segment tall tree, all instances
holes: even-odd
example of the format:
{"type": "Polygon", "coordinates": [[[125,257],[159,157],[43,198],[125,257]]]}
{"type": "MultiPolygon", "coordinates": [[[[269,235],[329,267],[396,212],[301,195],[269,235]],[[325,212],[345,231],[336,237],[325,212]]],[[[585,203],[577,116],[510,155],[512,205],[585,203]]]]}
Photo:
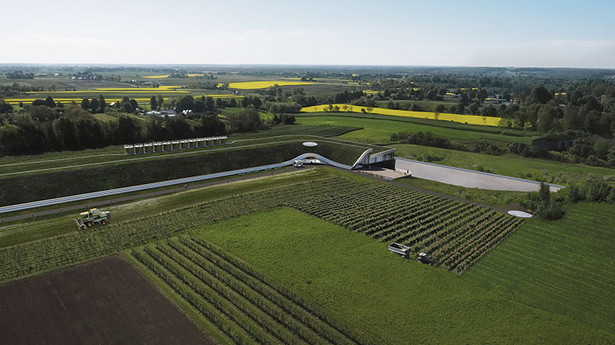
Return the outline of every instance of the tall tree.
{"type": "Polygon", "coordinates": [[[82,98],[81,104],[81,108],[85,110],[89,110],[90,108],[90,103],[89,99],[85,98],[83,100],[82,98]]]}
{"type": "Polygon", "coordinates": [[[45,100],[45,105],[51,108],[55,107],[56,105],[55,101],[54,100],[51,96],[48,96],[45,100]]]}
{"type": "Polygon", "coordinates": [[[103,95],[101,93],[98,98],[98,105],[101,113],[104,113],[106,108],[106,101],[103,95]]]}
{"type": "Polygon", "coordinates": [[[530,94],[528,99],[529,103],[534,103],[545,104],[549,101],[554,97],[553,93],[548,90],[543,86],[540,86],[533,89],[532,90],[530,94]]]}
{"type": "Polygon", "coordinates": [[[152,110],[157,110],[158,108],[158,103],[156,97],[157,96],[152,96],[150,100],[150,106],[152,110]]]}
{"type": "Polygon", "coordinates": [[[90,102],[90,107],[91,111],[93,114],[98,112],[99,108],[99,103],[97,99],[96,98],[92,98],[92,100],[90,102]]]}

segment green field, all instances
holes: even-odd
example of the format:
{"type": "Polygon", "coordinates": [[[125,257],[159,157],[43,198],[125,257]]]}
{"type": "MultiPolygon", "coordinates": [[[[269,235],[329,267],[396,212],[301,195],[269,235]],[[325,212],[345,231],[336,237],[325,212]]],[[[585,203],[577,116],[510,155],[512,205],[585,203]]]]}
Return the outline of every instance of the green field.
{"type": "Polygon", "coordinates": [[[592,176],[600,177],[607,176],[615,177],[615,169],[606,168],[560,162],[549,160],[533,158],[527,158],[514,154],[506,154],[499,156],[488,155],[447,149],[429,147],[407,144],[396,144],[392,147],[398,148],[395,156],[414,159],[425,155],[439,158],[434,163],[469,169],[486,171],[509,176],[566,185],[570,183],[582,181],[592,176]]]}
{"type": "Polygon", "coordinates": [[[566,218],[556,221],[530,220],[505,241],[494,251],[469,270],[464,277],[492,290],[498,291],[514,301],[555,313],[566,315],[589,326],[601,328],[615,334],[615,258],[613,254],[614,249],[615,227],[613,220],[615,213],[615,205],[611,204],[582,203],[566,206],[566,218]]]}
{"type": "MultiPolygon", "coordinates": [[[[165,239],[187,233],[218,245],[225,251],[244,260],[272,284],[297,295],[300,300],[347,326],[364,331],[368,339],[385,338],[374,343],[408,344],[412,343],[455,344],[460,343],[537,344],[586,343],[599,344],[615,342],[613,292],[615,264],[610,255],[613,246],[610,216],[615,210],[613,205],[580,204],[569,206],[565,220],[550,223],[537,220],[528,221],[461,276],[447,271],[444,267],[428,267],[389,253],[384,243],[334,224],[298,211],[284,206],[316,210],[325,202],[335,214],[374,218],[377,208],[365,208],[365,202],[381,203],[395,212],[405,215],[406,203],[399,202],[396,211],[391,203],[407,194],[432,200],[425,205],[437,204],[439,198],[417,194],[403,188],[327,168],[318,168],[212,187],[105,208],[113,213],[112,224],[84,232],[75,231],[72,220],[73,214],[59,214],[46,219],[0,227],[0,281],[4,282],[71,265],[121,251],[131,255],[131,248],[146,245],[160,255],[172,245],[165,239]],[[369,192],[383,189],[387,196],[373,197],[369,192]]],[[[251,317],[235,315],[245,328],[238,332],[249,337],[276,332],[292,337],[294,320],[278,327],[274,321],[256,325],[251,317]]],[[[266,309],[254,299],[249,301],[244,315],[259,315],[266,309]]],[[[476,210],[460,203],[447,203],[459,210],[476,210]]],[[[197,321],[204,316],[194,311],[185,311],[197,321]]],[[[184,308],[190,308],[179,296],[171,297],[184,308]]],[[[159,285],[164,279],[148,274],[159,285]]],[[[395,220],[395,214],[382,214],[386,219],[395,220]]],[[[168,295],[176,291],[167,286],[164,290],[168,295]]],[[[372,225],[382,224],[385,219],[377,219],[372,225]]],[[[235,299],[251,299],[250,294],[235,299]]],[[[186,261],[186,269],[194,266],[186,261]]]]}
{"type": "MultiPolygon", "coordinates": [[[[122,81],[108,80],[75,80],[69,79],[67,73],[63,76],[46,75],[37,76],[33,79],[9,79],[0,74],[0,86],[10,86],[17,83],[23,86],[40,88],[42,90],[16,96],[6,97],[10,99],[27,99],[24,104],[31,103],[31,99],[44,99],[48,96],[58,99],[75,99],[77,103],[83,98],[89,99],[103,95],[108,99],[121,99],[125,96],[137,99],[140,104],[149,108],[149,97],[161,95],[166,99],[173,97],[181,97],[187,95],[191,95],[195,97],[207,96],[218,97],[231,97],[236,95],[231,91],[220,89],[202,89],[199,83],[208,82],[216,84],[224,83],[275,80],[279,80],[280,76],[256,76],[241,74],[220,74],[215,80],[196,78],[158,78],[152,79],[143,77],[150,76],[168,75],[171,71],[163,72],[148,72],[119,71],[115,72],[99,72],[102,76],[115,77],[120,76],[122,81]],[[159,82],[163,86],[179,86],[178,92],[159,90],[147,90],[155,82],[159,82]],[[134,90],[121,91],[103,90],[110,88],[134,88],[134,90]],[[138,85],[132,84],[133,79],[137,81],[138,85]]],[[[300,87],[304,89],[307,95],[326,96],[333,93],[356,89],[356,85],[349,85],[339,80],[324,78],[312,84],[296,86],[281,86],[286,90],[300,87]]],[[[239,90],[237,97],[254,93],[254,90],[239,90]]],[[[63,104],[70,104],[66,100],[63,104]]]]}
{"type": "Polygon", "coordinates": [[[395,344],[421,343],[438,344],[483,343],[537,344],[544,343],[607,343],[615,341],[615,335],[583,325],[569,318],[512,301],[509,296],[479,285],[472,278],[458,277],[443,270],[404,260],[388,252],[385,245],[360,234],[353,233],[332,224],[290,209],[283,208],[243,216],[200,228],[191,234],[212,242],[242,258],[271,276],[285,283],[291,288],[321,304],[333,313],[385,338],[395,344]]]}
{"type": "Polygon", "coordinates": [[[430,132],[435,135],[463,141],[486,141],[502,145],[513,142],[518,142],[527,144],[531,144],[531,140],[539,136],[530,136],[506,135],[497,133],[498,129],[490,130],[482,130],[462,125],[453,127],[448,124],[444,125],[431,125],[426,122],[395,120],[390,120],[373,117],[368,118],[361,115],[343,115],[325,113],[320,115],[297,116],[297,123],[314,125],[319,124],[326,124],[338,126],[350,126],[363,128],[362,130],[350,132],[340,137],[342,139],[353,140],[371,143],[386,144],[390,143],[390,135],[404,131],[415,133],[420,131],[425,132],[430,132]]]}

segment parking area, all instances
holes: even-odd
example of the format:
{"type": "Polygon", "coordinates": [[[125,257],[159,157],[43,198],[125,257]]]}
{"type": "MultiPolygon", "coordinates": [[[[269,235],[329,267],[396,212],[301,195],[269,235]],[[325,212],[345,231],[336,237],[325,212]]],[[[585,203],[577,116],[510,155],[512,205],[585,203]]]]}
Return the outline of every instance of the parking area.
{"type": "MultiPolygon", "coordinates": [[[[396,158],[395,169],[399,172],[409,171],[413,177],[419,178],[470,188],[478,188],[488,190],[517,191],[523,192],[538,191],[540,187],[540,182],[506,176],[453,167],[436,164],[401,158],[396,158]]],[[[551,192],[554,192],[565,187],[560,185],[549,184],[551,192]]]]}

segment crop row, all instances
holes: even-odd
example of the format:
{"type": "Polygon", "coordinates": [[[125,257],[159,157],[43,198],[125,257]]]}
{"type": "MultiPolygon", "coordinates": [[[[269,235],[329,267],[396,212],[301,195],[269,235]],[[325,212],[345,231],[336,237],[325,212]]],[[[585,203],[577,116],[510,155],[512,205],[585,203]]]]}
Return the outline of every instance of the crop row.
{"type": "Polygon", "coordinates": [[[522,220],[482,207],[391,185],[384,183],[374,183],[365,185],[359,185],[341,192],[320,194],[313,197],[291,203],[291,207],[309,214],[345,227],[354,231],[363,233],[384,242],[397,242],[409,246],[414,253],[424,252],[436,260],[437,264],[443,264],[450,270],[462,273],[521,225],[522,220]]]}
{"type": "Polygon", "coordinates": [[[264,210],[285,204],[294,198],[298,189],[305,196],[314,196],[320,193],[326,193],[356,184],[344,179],[334,178],[332,179],[323,179],[278,186],[264,190],[235,195],[191,206],[131,220],[115,223],[85,231],[73,232],[50,238],[16,245],[0,249],[0,281],[6,281],[43,271],[62,267],[110,254],[135,246],[142,245],[155,240],[167,238],[194,227],[251,212],[264,210]]]}
{"type": "Polygon", "coordinates": [[[151,245],[132,251],[132,255],[189,303],[216,327],[235,343],[288,344],[376,344],[382,341],[375,341],[332,318],[319,307],[308,304],[296,295],[259,272],[246,263],[217,247],[200,239],[195,239],[185,236],[168,240],[162,244],[151,245]]]}

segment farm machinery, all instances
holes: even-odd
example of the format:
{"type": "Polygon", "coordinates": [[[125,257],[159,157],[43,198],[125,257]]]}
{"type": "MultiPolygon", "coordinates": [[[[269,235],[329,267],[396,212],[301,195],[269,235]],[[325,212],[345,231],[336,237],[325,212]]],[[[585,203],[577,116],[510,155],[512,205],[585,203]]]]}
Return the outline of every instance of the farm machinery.
{"type": "Polygon", "coordinates": [[[419,253],[419,254],[416,260],[418,262],[426,264],[430,266],[434,265],[435,263],[435,262],[432,258],[428,257],[426,253],[419,253]]]}
{"type": "Polygon", "coordinates": [[[106,225],[110,220],[112,214],[108,211],[101,211],[97,208],[93,208],[88,211],[80,213],[80,217],[74,219],[77,227],[79,230],[83,230],[96,224],[106,225]]]}
{"type": "Polygon", "coordinates": [[[394,242],[388,245],[388,250],[392,252],[393,253],[397,254],[404,258],[409,258],[411,248],[407,246],[394,242]]]}
{"type": "MultiPolygon", "coordinates": [[[[393,242],[388,245],[388,250],[393,253],[397,254],[406,259],[410,258],[411,247],[406,246],[395,242],[393,242]]],[[[432,266],[436,263],[432,258],[428,257],[426,253],[422,252],[418,254],[416,261],[422,263],[432,266]]]]}

